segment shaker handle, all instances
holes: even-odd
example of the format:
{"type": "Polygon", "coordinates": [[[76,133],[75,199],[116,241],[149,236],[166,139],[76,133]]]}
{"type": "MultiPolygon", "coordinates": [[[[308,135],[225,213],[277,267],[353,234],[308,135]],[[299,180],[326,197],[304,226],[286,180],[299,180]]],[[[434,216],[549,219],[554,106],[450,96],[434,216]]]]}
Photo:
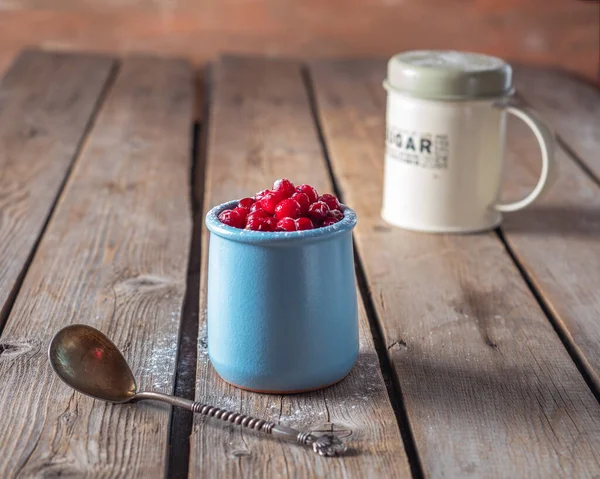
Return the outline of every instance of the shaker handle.
{"type": "Polygon", "coordinates": [[[517,211],[526,207],[533,203],[552,183],[556,175],[557,165],[555,161],[555,146],[554,135],[548,127],[531,112],[523,108],[512,106],[500,106],[507,112],[519,118],[529,126],[535,135],[540,147],[542,156],[542,168],[539,180],[531,193],[521,200],[510,203],[503,203],[495,204],[494,207],[497,211],[504,212],[510,212],[517,211]]]}

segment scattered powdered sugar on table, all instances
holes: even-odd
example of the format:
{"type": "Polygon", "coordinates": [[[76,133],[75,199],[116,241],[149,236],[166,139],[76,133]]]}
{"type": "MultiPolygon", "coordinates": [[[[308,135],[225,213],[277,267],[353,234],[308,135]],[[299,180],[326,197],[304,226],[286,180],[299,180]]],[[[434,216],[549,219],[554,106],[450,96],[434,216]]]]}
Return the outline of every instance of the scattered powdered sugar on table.
{"type": "MultiPolygon", "coordinates": [[[[217,407],[226,409],[233,412],[239,412],[240,404],[239,397],[224,396],[210,403],[210,405],[217,407]]],[[[201,399],[200,402],[204,402],[201,399]]]]}
{"type": "Polygon", "coordinates": [[[198,361],[200,362],[207,363],[209,359],[208,355],[207,342],[207,325],[205,321],[202,321],[199,327],[198,340],[198,344],[197,348],[198,352],[198,361]]]}
{"type": "Polygon", "coordinates": [[[140,379],[145,385],[151,380],[151,387],[155,390],[170,394],[174,383],[175,363],[177,354],[178,342],[175,325],[180,323],[181,315],[181,307],[177,306],[166,318],[174,327],[173,335],[166,331],[156,338],[154,346],[151,351],[145,367],[140,370],[140,379]]]}
{"type": "Polygon", "coordinates": [[[181,307],[178,307],[170,313],[170,318],[171,322],[179,322],[179,321],[181,317],[181,307]]]}
{"type": "Polygon", "coordinates": [[[142,371],[143,376],[152,377],[152,387],[166,393],[170,393],[173,381],[173,376],[175,365],[175,360],[177,348],[177,340],[174,341],[170,338],[164,337],[158,339],[152,351],[146,367],[142,371]]]}
{"type": "Polygon", "coordinates": [[[308,403],[304,403],[301,408],[298,408],[286,414],[285,411],[281,416],[280,422],[289,426],[304,427],[307,425],[314,425],[322,423],[326,421],[326,412],[320,407],[316,407],[308,403]]]}

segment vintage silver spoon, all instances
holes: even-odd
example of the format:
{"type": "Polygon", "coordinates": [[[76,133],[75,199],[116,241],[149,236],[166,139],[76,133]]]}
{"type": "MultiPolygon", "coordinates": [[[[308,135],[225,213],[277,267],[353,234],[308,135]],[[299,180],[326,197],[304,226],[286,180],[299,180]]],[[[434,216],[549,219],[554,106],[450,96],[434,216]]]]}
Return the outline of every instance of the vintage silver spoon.
{"type": "Polygon", "coordinates": [[[160,401],[224,421],[271,435],[279,439],[296,442],[310,447],[321,456],[334,456],[342,454],[346,451],[346,447],[338,437],[333,434],[316,436],[308,432],[301,432],[287,426],[237,413],[186,399],[155,392],[138,392],[134,376],[124,357],[119,350],[103,333],[92,327],[86,325],[76,324],[64,328],[55,334],[50,344],[48,354],[52,368],[64,382],[76,390],[94,398],[114,403],[124,403],[147,399],[160,401]]]}

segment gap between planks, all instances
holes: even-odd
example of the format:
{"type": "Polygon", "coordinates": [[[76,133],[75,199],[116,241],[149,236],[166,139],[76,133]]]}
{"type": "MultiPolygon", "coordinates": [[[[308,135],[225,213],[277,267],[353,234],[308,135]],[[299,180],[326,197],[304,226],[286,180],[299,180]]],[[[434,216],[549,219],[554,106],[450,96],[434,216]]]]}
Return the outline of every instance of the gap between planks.
{"type": "MultiPolygon", "coordinates": [[[[191,159],[190,191],[192,210],[192,222],[193,226],[187,280],[177,358],[175,386],[174,394],[191,400],[195,400],[196,371],[198,350],[200,285],[202,254],[202,233],[204,216],[203,212],[205,176],[209,111],[210,74],[208,66],[201,74],[200,84],[197,89],[196,104],[202,106],[202,112],[197,114],[195,123],[191,159]]],[[[190,439],[193,427],[193,413],[181,408],[174,408],[171,418],[169,442],[169,453],[167,477],[176,479],[188,477],[189,471],[190,439]]]]}
{"type": "MultiPolygon", "coordinates": [[[[550,323],[566,349],[595,398],[600,404],[600,389],[590,373],[593,369],[570,335],[567,327],[553,310],[550,302],[545,298],[543,293],[525,266],[519,259],[518,255],[507,239],[501,225],[495,231],[510,257],[550,323]]],[[[593,182],[600,187],[600,180],[584,160],[580,158],[577,154],[559,134],[555,131],[556,148],[558,152],[561,148],[569,159],[593,182]]],[[[522,95],[517,93],[516,97],[519,102],[531,108],[534,108],[522,95]]]]}
{"type": "MultiPolygon", "coordinates": [[[[516,245],[512,245],[510,239],[510,226],[505,233],[505,228],[502,224],[495,231],[513,262],[558,336],[596,399],[600,404],[600,384],[595,373],[594,368],[572,335],[567,324],[562,320],[558,311],[553,307],[552,300],[544,294],[543,286],[537,281],[534,273],[530,271],[524,261],[520,256],[516,245]]],[[[560,128],[555,131],[556,151],[557,163],[563,155],[567,161],[571,161],[575,170],[579,171],[581,175],[586,177],[596,186],[600,187],[600,179],[594,170],[558,132],[560,128]]],[[[535,111],[536,109],[521,93],[517,93],[516,98],[519,103],[535,111]]],[[[599,89],[595,86],[573,76],[573,80],[599,89]]],[[[553,122],[552,114],[545,121],[553,122]]]]}
{"type": "Polygon", "coordinates": [[[530,105],[547,121],[551,124],[557,133],[558,143],[565,147],[577,163],[591,176],[595,179],[596,183],[600,183],[600,165],[598,153],[598,137],[597,133],[600,126],[600,118],[597,113],[600,102],[600,84],[580,77],[571,73],[555,69],[544,69],[536,67],[520,65],[515,67],[515,84],[521,98],[526,98],[526,103],[530,105]]]}
{"type": "Polygon", "coordinates": [[[585,174],[600,188],[600,178],[590,167],[574,150],[560,134],[556,133],[555,132],[555,136],[558,148],[562,148],[563,150],[582,171],[585,174]]]}
{"type": "MultiPolygon", "coordinates": [[[[192,208],[192,232],[185,293],[177,350],[174,395],[188,399],[193,400],[195,392],[195,376],[197,356],[197,348],[199,300],[199,287],[201,239],[201,226],[196,202],[194,201],[196,186],[195,176],[197,168],[197,145],[200,126],[197,122],[194,128],[194,142],[192,150],[190,191],[192,208]]],[[[193,421],[193,413],[185,409],[173,407],[169,428],[169,444],[167,474],[167,478],[187,478],[190,446],[189,442],[193,421]]]]}
{"type": "MultiPolygon", "coordinates": [[[[382,331],[376,313],[361,257],[355,243],[354,250],[356,276],[359,292],[362,297],[375,349],[388,394],[402,438],[412,475],[416,479],[425,477],[409,422],[405,405],[403,400],[401,388],[396,376],[393,372],[393,366],[387,353],[387,349],[382,331]]],[[[302,65],[301,72],[309,101],[311,113],[314,121],[323,155],[334,191],[337,197],[344,203],[344,197],[335,175],[318,111],[318,107],[315,90],[310,71],[307,65],[302,65]]]]}
{"type": "Polygon", "coordinates": [[[507,253],[520,273],[523,280],[530,290],[535,299],[546,316],[549,322],[553,327],[557,335],[579,371],[595,398],[600,404],[600,393],[590,373],[592,369],[581,352],[576,346],[572,337],[570,336],[567,328],[557,315],[553,311],[551,305],[544,297],[542,292],[524,266],[520,261],[514,250],[510,245],[501,227],[495,229],[495,232],[505,248],[507,253]]]}

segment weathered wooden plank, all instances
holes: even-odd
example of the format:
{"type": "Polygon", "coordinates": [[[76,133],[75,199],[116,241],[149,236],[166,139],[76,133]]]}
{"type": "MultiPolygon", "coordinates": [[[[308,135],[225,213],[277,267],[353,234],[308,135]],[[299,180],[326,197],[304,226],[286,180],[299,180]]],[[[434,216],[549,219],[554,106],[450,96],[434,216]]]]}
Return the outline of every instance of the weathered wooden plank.
{"type": "Polygon", "coordinates": [[[37,51],[26,51],[19,56],[0,84],[0,331],[22,274],[83,138],[113,67],[113,61],[104,57],[45,53],[37,51]]]}
{"type": "MultiPolygon", "coordinates": [[[[205,325],[206,275],[206,251],[205,247],[201,293],[200,346],[197,373],[197,400],[305,429],[331,422],[353,431],[351,444],[357,454],[342,458],[322,458],[303,448],[281,443],[203,418],[197,418],[191,441],[190,474],[195,477],[410,477],[409,468],[395,417],[389,401],[365,315],[361,308],[360,327],[361,352],[359,362],[350,375],[337,385],[313,393],[287,396],[265,395],[245,392],[230,386],[220,379],[210,366],[206,350],[205,325]]],[[[213,84],[204,210],[229,199],[249,195],[267,186],[277,177],[287,177],[299,183],[311,183],[323,192],[332,190],[301,75],[300,64],[278,61],[227,58],[216,67],[213,84]]]]}
{"type": "Polygon", "coordinates": [[[189,170],[193,97],[191,69],[185,62],[138,58],[126,59],[69,180],[29,270],[1,339],[0,376],[7,387],[0,388],[0,412],[3,427],[0,477],[68,476],[135,477],[162,477],[167,460],[169,408],[143,403],[136,405],[110,405],[73,392],[52,373],[45,354],[51,335],[64,325],[79,322],[90,324],[107,333],[124,352],[142,389],[172,391],[180,314],[185,286],[190,231],[189,170]]]}
{"type": "MultiPolygon", "coordinates": [[[[600,282],[600,188],[562,149],[558,149],[559,174],[555,184],[546,197],[527,209],[507,216],[503,228],[508,244],[548,305],[565,335],[595,384],[596,391],[600,391],[600,294],[597,286],[600,282]]],[[[515,122],[509,131],[507,179],[505,189],[507,197],[514,198],[525,196],[535,183],[539,173],[541,160],[537,144],[532,135],[523,124],[515,122]]],[[[579,117],[573,116],[573,123],[579,123],[579,117]]],[[[600,136],[595,146],[600,150],[600,136]]]]}
{"type": "Polygon", "coordinates": [[[584,82],[565,72],[550,69],[518,67],[515,74],[515,82],[517,90],[542,116],[548,120],[562,138],[586,165],[592,170],[599,182],[600,179],[600,90],[592,85],[584,82]]]}
{"type": "Polygon", "coordinates": [[[319,113],[333,166],[346,202],[355,206],[360,219],[356,238],[377,312],[399,383],[425,476],[436,477],[592,477],[600,474],[599,438],[600,407],[495,234],[449,236],[412,233],[386,225],[379,217],[384,150],[385,94],[380,84],[385,72],[384,62],[324,61],[311,64],[319,113]]]}

